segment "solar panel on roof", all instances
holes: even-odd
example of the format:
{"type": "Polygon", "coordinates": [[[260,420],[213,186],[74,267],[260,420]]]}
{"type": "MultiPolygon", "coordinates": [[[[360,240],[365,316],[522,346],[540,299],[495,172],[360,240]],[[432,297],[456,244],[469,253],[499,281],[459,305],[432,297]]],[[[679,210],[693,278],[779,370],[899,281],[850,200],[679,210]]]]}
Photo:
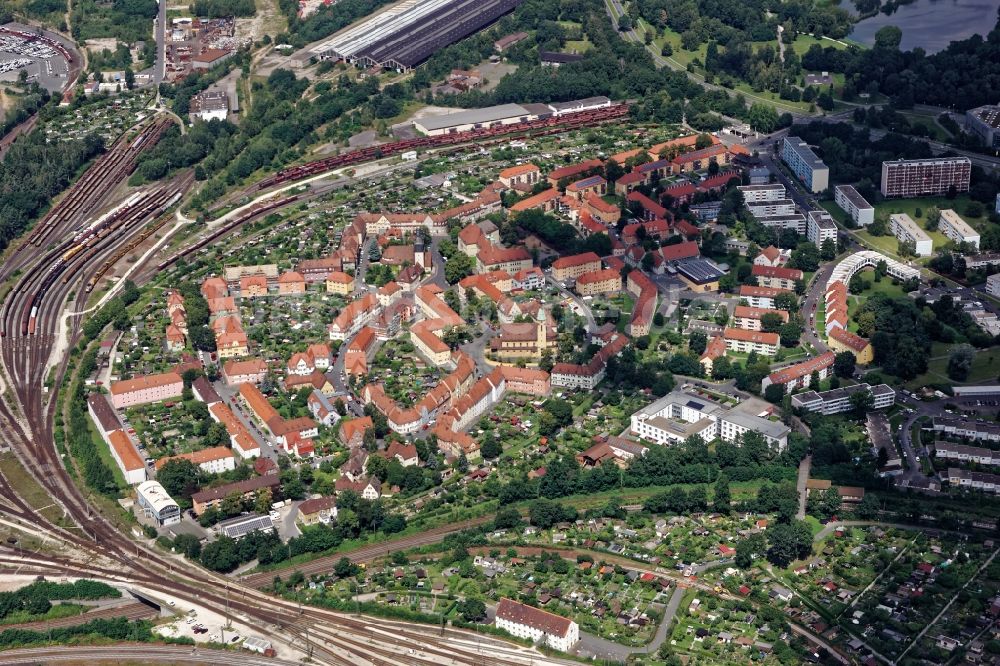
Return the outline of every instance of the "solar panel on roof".
{"type": "Polygon", "coordinates": [[[693,400],[687,402],[686,405],[688,407],[699,411],[704,408],[703,404],[693,400]]]}
{"type": "Polygon", "coordinates": [[[273,524],[269,516],[250,516],[252,517],[238,518],[221,525],[221,532],[226,536],[235,539],[239,539],[253,532],[273,529],[273,524]]]}

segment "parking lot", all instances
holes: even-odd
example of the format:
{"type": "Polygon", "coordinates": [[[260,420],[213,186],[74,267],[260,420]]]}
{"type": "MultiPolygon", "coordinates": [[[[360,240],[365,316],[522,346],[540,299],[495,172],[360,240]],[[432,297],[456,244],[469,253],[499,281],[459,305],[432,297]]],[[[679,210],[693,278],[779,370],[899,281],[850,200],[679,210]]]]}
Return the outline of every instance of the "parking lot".
{"type": "Polygon", "coordinates": [[[4,25],[0,33],[0,82],[17,82],[22,70],[27,73],[29,83],[36,81],[49,92],[60,92],[67,85],[70,69],[68,60],[55,48],[41,39],[30,39],[11,31],[30,33],[33,29],[27,26],[12,23],[4,25]]]}

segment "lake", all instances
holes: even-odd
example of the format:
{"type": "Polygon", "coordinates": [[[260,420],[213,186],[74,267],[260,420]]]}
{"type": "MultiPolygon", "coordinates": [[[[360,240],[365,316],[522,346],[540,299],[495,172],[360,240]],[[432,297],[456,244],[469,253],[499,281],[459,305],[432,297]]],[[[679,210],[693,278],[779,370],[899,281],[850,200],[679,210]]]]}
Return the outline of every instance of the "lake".
{"type": "MultiPolygon", "coordinates": [[[[856,24],[849,38],[867,45],[872,45],[877,31],[886,25],[894,25],[902,30],[901,50],[910,50],[916,47],[923,47],[927,53],[934,53],[945,49],[950,42],[965,39],[977,33],[984,35],[991,30],[996,23],[1000,0],[917,0],[911,4],[901,6],[891,15],[879,14],[856,24]]],[[[840,5],[847,9],[854,9],[848,1],[840,5]]]]}

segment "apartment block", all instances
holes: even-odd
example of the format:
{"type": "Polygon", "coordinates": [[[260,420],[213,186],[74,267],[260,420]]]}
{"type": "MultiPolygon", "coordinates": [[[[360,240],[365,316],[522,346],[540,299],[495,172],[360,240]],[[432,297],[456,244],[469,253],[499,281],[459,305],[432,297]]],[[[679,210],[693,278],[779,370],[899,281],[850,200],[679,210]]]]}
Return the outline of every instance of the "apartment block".
{"type": "Polygon", "coordinates": [[[807,221],[807,238],[818,247],[821,247],[824,241],[831,240],[836,244],[838,233],[836,223],[826,211],[816,210],[808,212],[807,221]]]}
{"type": "Polygon", "coordinates": [[[737,188],[743,195],[744,201],[748,206],[754,203],[756,203],[786,199],[786,190],[783,184],[763,184],[744,186],[738,186],[737,188]]]}
{"type": "Polygon", "coordinates": [[[889,229],[900,242],[913,242],[915,246],[915,251],[918,256],[929,256],[932,252],[933,241],[925,231],[908,215],[904,213],[890,215],[889,229]]]}
{"type": "Polygon", "coordinates": [[[848,214],[857,226],[865,227],[871,224],[874,220],[874,207],[861,196],[853,186],[849,185],[840,185],[835,187],[835,203],[848,214]]]}
{"type": "Polygon", "coordinates": [[[788,136],[784,139],[782,150],[782,159],[798,178],[808,187],[810,191],[816,193],[821,192],[829,187],[829,169],[824,163],[801,138],[788,136]]]}
{"type": "Polygon", "coordinates": [[[967,192],[970,186],[971,172],[971,160],[966,157],[951,157],[930,159],[885,161],[882,166],[881,193],[888,198],[909,198],[947,194],[950,188],[954,187],[956,192],[967,192]]]}
{"type": "Polygon", "coordinates": [[[723,334],[727,350],[743,353],[755,352],[767,356],[774,356],[777,352],[780,340],[778,333],[768,333],[756,331],[751,331],[735,328],[726,328],[723,334]]]}
{"type": "Polygon", "coordinates": [[[795,213],[795,202],[791,199],[776,199],[766,201],[747,203],[746,205],[751,214],[756,218],[760,218],[787,215],[791,215],[795,213]]]}
{"type": "Polygon", "coordinates": [[[968,132],[977,136],[985,147],[995,150],[1000,150],[1000,105],[986,105],[966,111],[966,118],[965,127],[968,132]]]}
{"type": "Polygon", "coordinates": [[[967,243],[972,244],[978,251],[980,242],[980,234],[972,227],[952,209],[940,209],[939,229],[944,235],[956,243],[967,243]]]}
{"type": "Polygon", "coordinates": [[[809,412],[818,412],[825,415],[829,415],[851,411],[851,396],[856,393],[863,392],[870,392],[874,399],[873,410],[881,410],[892,406],[895,402],[895,390],[885,384],[871,386],[865,383],[820,392],[808,391],[791,396],[791,406],[809,412]]]}

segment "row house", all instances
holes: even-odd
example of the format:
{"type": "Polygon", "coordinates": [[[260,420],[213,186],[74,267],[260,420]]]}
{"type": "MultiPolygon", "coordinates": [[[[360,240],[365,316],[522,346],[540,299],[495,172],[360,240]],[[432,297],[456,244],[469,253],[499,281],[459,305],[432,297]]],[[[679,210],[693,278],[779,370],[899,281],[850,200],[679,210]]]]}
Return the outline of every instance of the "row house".
{"type": "Polygon", "coordinates": [[[786,367],[774,372],[763,378],[762,383],[762,391],[772,384],[779,384],[785,386],[785,393],[790,393],[799,388],[809,387],[811,383],[812,372],[816,372],[820,380],[825,379],[832,370],[835,357],[835,352],[827,352],[816,357],[786,367]]]}
{"type": "Polygon", "coordinates": [[[626,199],[629,204],[635,203],[642,209],[643,213],[642,217],[646,220],[661,219],[665,219],[668,215],[666,208],[655,202],[643,193],[636,191],[628,193],[626,199]]]}
{"type": "Polygon", "coordinates": [[[168,462],[172,460],[188,460],[206,473],[215,474],[235,470],[235,457],[231,449],[227,447],[217,446],[189,453],[185,453],[161,458],[157,460],[155,466],[158,471],[168,462]]]}
{"type": "Polygon", "coordinates": [[[540,210],[543,212],[552,212],[558,207],[558,203],[561,196],[559,190],[554,187],[543,191],[535,195],[530,196],[517,202],[510,207],[510,211],[515,214],[529,210],[540,210]]]}
{"type": "Polygon", "coordinates": [[[254,499],[260,492],[269,491],[274,495],[280,486],[280,480],[278,474],[266,474],[241,481],[227,484],[194,493],[191,497],[194,513],[199,516],[209,509],[219,505],[228,497],[237,496],[244,500],[254,499]]]}
{"type": "Polygon", "coordinates": [[[160,374],[146,375],[127,380],[112,382],[109,387],[113,406],[117,409],[122,409],[132,406],[163,401],[181,397],[183,390],[183,380],[177,372],[169,372],[160,374]]]}
{"type": "Polygon", "coordinates": [[[601,259],[595,252],[588,252],[581,254],[563,257],[554,261],[551,267],[553,277],[559,281],[565,281],[571,279],[575,279],[585,273],[596,271],[601,269],[601,259]]]}
{"type": "Polygon", "coordinates": [[[777,352],[779,346],[780,338],[777,333],[771,333],[727,327],[723,334],[727,350],[744,353],[756,353],[767,356],[774,356],[777,352]]]}
{"type": "Polygon", "coordinates": [[[541,170],[535,164],[528,163],[507,168],[500,171],[498,179],[501,184],[510,189],[521,191],[530,191],[534,185],[542,181],[541,170]]]}
{"type": "Polygon", "coordinates": [[[382,309],[375,294],[366,293],[342,310],[329,327],[329,336],[331,340],[346,340],[354,335],[380,313],[382,309]]]}
{"type": "Polygon", "coordinates": [[[304,352],[298,352],[292,355],[287,364],[287,372],[291,375],[307,376],[318,370],[322,371],[329,370],[331,366],[332,354],[329,346],[323,343],[310,344],[304,352]]]}
{"type": "Polygon", "coordinates": [[[368,373],[368,363],[374,352],[377,340],[375,330],[368,326],[364,326],[347,346],[344,358],[344,370],[350,376],[362,376],[368,373]]]}
{"type": "Polygon", "coordinates": [[[504,271],[510,274],[531,268],[533,262],[530,254],[527,249],[522,246],[517,246],[509,248],[504,248],[497,245],[490,245],[480,249],[476,257],[477,273],[497,271],[504,271]]]}
{"type": "MultiPolygon", "coordinates": [[[[311,284],[327,282],[333,273],[337,273],[341,271],[342,261],[332,256],[314,259],[305,259],[298,262],[296,266],[296,271],[301,275],[307,284],[311,284]]],[[[327,290],[331,291],[329,284],[327,284],[327,290]]]]}
{"type": "Polygon", "coordinates": [[[656,309],[658,294],[657,286],[642,271],[634,270],[628,274],[626,285],[627,289],[635,298],[633,312],[628,327],[628,333],[633,337],[648,336],[656,309]]]}
{"type": "Polygon", "coordinates": [[[591,159],[582,162],[555,169],[551,171],[547,174],[547,180],[553,188],[558,187],[560,180],[575,178],[585,174],[603,171],[604,167],[604,163],[598,159],[591,159]]]}
{"type": "Polygon", "coordinates": [[[351,275],[341,271],[330,271],[325,278],[325,286],[327,293],[331,293],[346,296],[351,295],[354,291],[356,287],[355,278],[351,275]]]}
{"type": "Polygon", "coordinates": [[[737,305],[734,311],[733,318],[733,326],[737,328],[753,331],[760,331],[762,327],[761,321],[764,315],[775,315],[779,317],[783,323],[787,323],[789,319],[789,312],[782,310],[763,308],[758,308],[747,306],[737,305]]]}
{"type": "Polygon", "coordinates": [[[223,364],[222,369],[222,377],[225,383],[230,386],[234,386],[245,383],[258,384],[262,382],[268,371],[268,366],[266,362],[260,359],[251,359],[243,361],[230,360],[223,364]]]}
{"type": "Polygon", "coordinates": [[[771,309],[775,308],[776,303],[775,299],[782,293],[794,293],[789,290],[769,287],[764,287],[749,285],[741,285],[739,292],[740,301],[746,301],[749,306],[759,308],[771,309]]]}
{"type": "Polygon", "coordinates": [[[236,453],[244,460],[260,456],[260,445],[243,423],[227,405],[220,401],[209,405],[209,413],[213,421],[221,423],[225,426],[230,438],[230,444],[232,451],[236,453]]]}
{"type": "Polygon", "coordinates": [[[554,386],[577,389],[592,390],[603,380],[607,363],[610,359],[618,356],[630,342],[628,337],[618,333],[614,333],[612,339],[598,350],[587,365],[564,363],[558,363],[554,365],[550,374],[550,384],[554,386]]]}
{"type": "Polygon", "coordinates": [[[802,281],[803,275],[801,270],[782,267],[778,267],[754,265],[751,271],[751,275],[757,280],[758,286],[769,287],[779,289],[794,290],[797,282],[802,281]]]}

